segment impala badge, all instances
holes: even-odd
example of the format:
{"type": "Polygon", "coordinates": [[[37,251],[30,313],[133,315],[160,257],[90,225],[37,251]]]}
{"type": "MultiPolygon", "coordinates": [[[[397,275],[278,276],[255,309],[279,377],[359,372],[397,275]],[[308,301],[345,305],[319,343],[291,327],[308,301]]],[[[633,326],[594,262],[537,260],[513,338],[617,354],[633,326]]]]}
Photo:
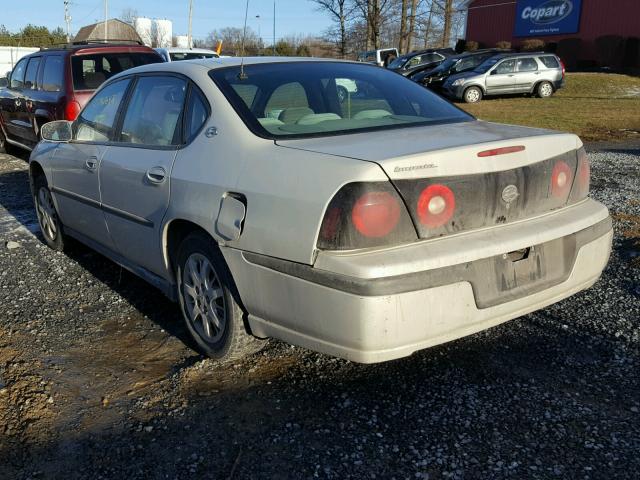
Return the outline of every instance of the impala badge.
{"type": "Polygon", "coordinates": [[[509,204],[515,200],[516,200],[519,195],[518,189],[515,185],[511,184],[511,185],[506,186],[503,190],[501,195],[502,199],[505,203],[509,204]]]}

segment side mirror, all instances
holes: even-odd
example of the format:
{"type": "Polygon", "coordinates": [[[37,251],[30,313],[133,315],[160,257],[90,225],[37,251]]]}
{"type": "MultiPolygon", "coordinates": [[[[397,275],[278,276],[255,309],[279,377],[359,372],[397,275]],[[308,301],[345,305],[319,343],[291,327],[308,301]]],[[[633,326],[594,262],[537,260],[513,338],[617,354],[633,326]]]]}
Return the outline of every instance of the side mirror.
{"type": "Polygon", "coordinates": [[[44,124],[41,129],[41,135],[44,140],[56,142],[69,142],[72,138],[72,123],[65,120],[61,120],[59,121],[54,121],[44,124]]]}

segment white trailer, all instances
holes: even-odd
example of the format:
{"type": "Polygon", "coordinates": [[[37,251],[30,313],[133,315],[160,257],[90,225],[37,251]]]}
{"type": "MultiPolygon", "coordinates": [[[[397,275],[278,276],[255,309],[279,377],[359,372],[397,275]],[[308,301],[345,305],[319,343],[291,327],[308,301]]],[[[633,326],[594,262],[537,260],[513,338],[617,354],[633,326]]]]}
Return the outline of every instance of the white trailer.
{"type": "Polygon", "coordinates": [[[8,72],[10,72],[14,67],[18,60],[24,56],[39,50],[39,48],[6,46],[0,46],[0,78],[4,78],[8,72]]]}

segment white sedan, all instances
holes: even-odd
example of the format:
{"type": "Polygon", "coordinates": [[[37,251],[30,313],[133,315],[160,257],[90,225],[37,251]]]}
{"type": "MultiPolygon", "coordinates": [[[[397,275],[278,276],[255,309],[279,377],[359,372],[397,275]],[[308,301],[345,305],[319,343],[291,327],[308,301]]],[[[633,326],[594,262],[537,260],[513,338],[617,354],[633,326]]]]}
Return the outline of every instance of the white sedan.
{"type": "Polygon", "coordinates": [[[45,241],[53,248],[63,249],[67,235],[76,238],[144,278],[178,302],[187,327],[203,352],[215,358],[236,359],[260,347],[268,336],[359,362],[378,362],[406,356],[418,350],[477,332],[566,298],[596,282],[608,260],[613,232],[607,208],[589,197],[589,163],[580,139],[573,134],[481,122],[424,88],[392,72],[362,63],[304,59],[234,58],[153,64],[125,71],[104,83],[74,122],[47,123],[29,164],[36,209],[45,241]],[[340,101],[339,87],[356,84],[358,93],[340,101]]]}

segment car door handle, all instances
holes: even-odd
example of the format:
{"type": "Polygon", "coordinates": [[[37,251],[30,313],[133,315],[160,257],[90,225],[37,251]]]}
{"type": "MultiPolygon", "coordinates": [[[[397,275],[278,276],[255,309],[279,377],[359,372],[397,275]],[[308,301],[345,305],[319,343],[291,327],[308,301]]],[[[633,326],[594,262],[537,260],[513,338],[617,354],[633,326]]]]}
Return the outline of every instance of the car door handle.
{"type": "Polygon", "coordinates": [[[146,172],[146,178],[151,182],[156,184],[160,184],[164,182],[166,178],[166,170],[162,167],[157,166],[150,169],[146,172]]]}
{"type": "Polygon", "coordinates": [[[92,172],[96,170],[98,161],[97,157],[93,156],[88,158],[85,162],[85,169],[92,172]]]}
{"type": "Polygon", "coordinates": [[[508,77],[513,77],[516,75],[512,74],[509,74],[508,77]]]}

